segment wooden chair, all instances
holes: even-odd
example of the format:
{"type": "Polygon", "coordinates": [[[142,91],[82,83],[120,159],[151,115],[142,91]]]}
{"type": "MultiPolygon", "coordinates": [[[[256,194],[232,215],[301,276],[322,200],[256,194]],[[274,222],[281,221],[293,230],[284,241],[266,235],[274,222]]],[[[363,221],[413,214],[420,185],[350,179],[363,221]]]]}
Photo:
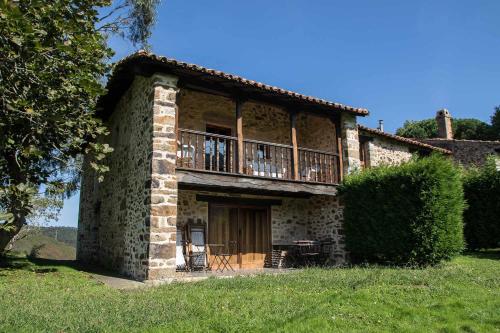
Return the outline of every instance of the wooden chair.
{"type": "Polygon", "coordinates": [[[203,224],[187,224],[185,228],[185,244],[186,248],[185,251],[186,271],[192,271],[203,270],[207,268],[208,262],[208,254],[206,248],[206,226],[203,224]]]}

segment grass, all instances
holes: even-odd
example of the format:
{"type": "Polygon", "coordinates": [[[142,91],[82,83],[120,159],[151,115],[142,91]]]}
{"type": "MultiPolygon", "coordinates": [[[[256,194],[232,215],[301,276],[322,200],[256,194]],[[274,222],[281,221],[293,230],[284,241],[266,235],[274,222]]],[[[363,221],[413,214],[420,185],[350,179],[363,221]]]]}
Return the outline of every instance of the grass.
{"type": "Polygon", "coordinates": [[[130,291],[119,291],[98,283],[87,274],[63,262],[60,266],[50,261],[31,262],[24,259],[10,260],[10,267],[0,270],[0,331],[5,332],[77,332],[197,332],[251,332],[264,331],[296,332],[347,331],[370,332],[390,331],[400,332],[500,332],[500,252],[462,256],[438,267],[422,269],[404,269],[380,267],[363,267],[340,269],[313,269],[277,276],[246,277],[230,279],[211,279],[196,283],[175,284],[130,291]]]}

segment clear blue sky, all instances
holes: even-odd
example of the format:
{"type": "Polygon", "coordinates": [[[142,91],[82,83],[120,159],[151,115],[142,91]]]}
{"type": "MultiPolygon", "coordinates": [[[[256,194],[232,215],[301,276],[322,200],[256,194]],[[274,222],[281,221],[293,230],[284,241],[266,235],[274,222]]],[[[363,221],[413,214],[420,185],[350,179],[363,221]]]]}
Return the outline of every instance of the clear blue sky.
{"type": "MultiPolygon", "coordinates": [[[[500,104],[500,0],[455,0],[411,1],[389,0],[313,1],[278,0],[270,1],[210,1],[162,0],[159,10],[157,24],[150,42],[154,53],[224,71],[305,94],[354,106],[368,108],[372,114],[359,122],[376,128],[377,119],[384,119],[386,130],[393,132],[407,119],[417,120],[434,117],[435,111],[441,108],[448,108],[454,117],[480,119],[488,122],[494,106],[500,104]]],[[[78,198],[74,197],[66,203],[61,219],[56,225],[77,226],[78,198]]],[[[114,37],[111,42],[118,60],[135,50],[129,43],[114,37]]]]}

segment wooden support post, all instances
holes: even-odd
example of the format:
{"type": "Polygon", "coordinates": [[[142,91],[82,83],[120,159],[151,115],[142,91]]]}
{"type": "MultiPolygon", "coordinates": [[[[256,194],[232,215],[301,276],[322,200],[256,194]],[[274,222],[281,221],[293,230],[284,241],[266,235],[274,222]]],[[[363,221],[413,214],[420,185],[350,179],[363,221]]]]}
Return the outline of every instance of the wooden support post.
{"type": "Polygon", "coordinates": [[[343,180],[343,157],[342,136],[341,129],[340,116],[338,120],[338,121],[335,122],[335,126],[337,143],[338,163],[337,170],[338,176],[336,177],[339,183],[343,180]]]}
{"type": "Polygon", "coordinates": [[[244,146],[243,137],[242,110],[242,106],[243,102],[237,99],[236,104],[236,126],[237,146],[237,150],[236,159],[237,169],[238,173],[243,174],[244,170],[243,171],[244,161],[244,146]]]}
{"type": "Polygon", "coordinates": [[[299,158],[297,140],[296,119],[296,112],[291,112],[290,116],[291,130],[291,137],[293,149],[292,148],[293,168],[293,179],[295,180],[299,180],[299,158]]]}

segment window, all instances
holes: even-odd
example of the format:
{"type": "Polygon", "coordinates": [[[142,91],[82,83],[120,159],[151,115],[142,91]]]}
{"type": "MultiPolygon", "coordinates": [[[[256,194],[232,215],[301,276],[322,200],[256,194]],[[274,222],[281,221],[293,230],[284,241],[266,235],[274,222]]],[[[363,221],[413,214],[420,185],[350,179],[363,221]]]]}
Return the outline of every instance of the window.
{"type": "Polygon", "coordinates": [[[370,137],[360,136],[359,139],[359,151],[361,167],[364,169],[369,167],[369,143],[372,139],[370,137]]]}

